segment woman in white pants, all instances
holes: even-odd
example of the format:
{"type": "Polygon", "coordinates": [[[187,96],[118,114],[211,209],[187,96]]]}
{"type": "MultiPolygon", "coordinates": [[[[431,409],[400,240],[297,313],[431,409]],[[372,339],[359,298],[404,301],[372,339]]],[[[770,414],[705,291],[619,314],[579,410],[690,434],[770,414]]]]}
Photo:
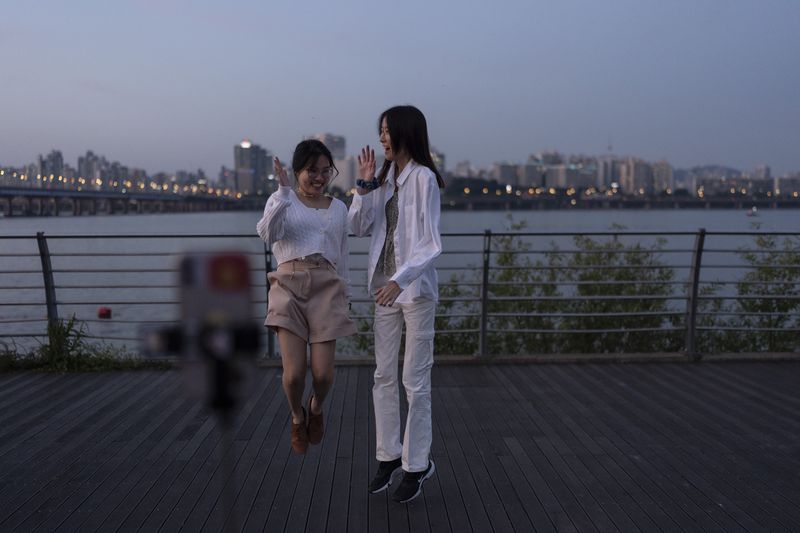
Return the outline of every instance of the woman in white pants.
{"type": "Polygon", "coordinates": [[[435,467],[429,456],[432,437],[431,408],[431,370],[433,362],[434,319],[438,292],[437,275],[432,262],[442,252],[439,230],[440,208],[440,189],[444,183],[431,157],[425,116],[414,106],[395,106],[382,113],[379,120],[379,134],[385,157],[384,163],[377,176],[374,151],[366,146],[358,157],[360,180],[348,214],[351,231],[358,236],[371,235],[368,274],[369,289],[375,300],[374,338],[376,362],[373,391],[376,425],[376,456],[379,468],[368,489],[374,493],[386,490],[402,467],[403,477],[392,498],[397,502],[408,502],[420,494],[423,483],[433,474],[435,467]],[[399,398],[398,360],[403,323],[407,326],[402,381],[408,401],[408,414],[402,439],[399,398]]]}

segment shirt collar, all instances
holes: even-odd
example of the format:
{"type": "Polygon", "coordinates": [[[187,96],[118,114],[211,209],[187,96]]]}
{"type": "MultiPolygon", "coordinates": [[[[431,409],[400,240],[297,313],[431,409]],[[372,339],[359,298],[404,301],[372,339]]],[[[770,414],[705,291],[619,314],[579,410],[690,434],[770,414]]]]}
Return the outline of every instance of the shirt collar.
{"type": "Polygon", "coordinates": [[[417,165],[413,160],[409,160],[408,162],[399,176],[395,178],[394,174],[396,171],[396,166],[393,162],[391,169],[393,181],[397,183],[398,186],[402,186],[407,179],[411,172],[417,165]]]}

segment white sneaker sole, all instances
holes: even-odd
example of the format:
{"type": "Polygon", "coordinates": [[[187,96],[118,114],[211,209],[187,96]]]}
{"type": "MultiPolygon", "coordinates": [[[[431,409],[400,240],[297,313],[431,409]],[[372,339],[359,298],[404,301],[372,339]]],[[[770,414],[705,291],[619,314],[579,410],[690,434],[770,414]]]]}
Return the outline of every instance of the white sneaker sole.
{"type": "Polygon", "coordinates": [[[373,491],[368,491],[372,494],[377,494],[384,491],[388,489],[388,487],[392,484],[394,479],[400,471],[402,473],[402,466],[398,466],[390,475],[387,483],[383,486],[373,491]]]}

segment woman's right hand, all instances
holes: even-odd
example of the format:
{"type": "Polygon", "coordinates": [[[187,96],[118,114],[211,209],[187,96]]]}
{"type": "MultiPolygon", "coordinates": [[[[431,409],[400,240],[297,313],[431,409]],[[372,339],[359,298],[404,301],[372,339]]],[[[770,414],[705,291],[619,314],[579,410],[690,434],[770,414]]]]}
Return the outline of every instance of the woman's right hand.
{"type": "Polygon", "coordinates": [[[276,175],[278,179],[280,186],[289,186],[290,184],[288,178],[287,172],[281,163],[278,157],[276,156],[273,161],[274,169],[276,175]]]}
{"type": "MultiPolygon", "coordinates": [[[[365,181],[372,181],[375,176],[376,167],[374,150],[367,146],[361,149],[361,153],[357,159],[359,176],[365,181]]],[[[362,195],[371,192],[371,189],[367,189],[358,187],[357,192],[362,195]]]]}

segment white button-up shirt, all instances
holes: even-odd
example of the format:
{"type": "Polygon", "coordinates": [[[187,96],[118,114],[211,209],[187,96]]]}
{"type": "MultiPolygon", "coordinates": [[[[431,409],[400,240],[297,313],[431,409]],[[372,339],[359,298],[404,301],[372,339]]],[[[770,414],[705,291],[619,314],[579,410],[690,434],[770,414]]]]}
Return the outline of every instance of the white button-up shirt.
{"type": "MultiPolygon", "coordinates": [[[[441,253],[442,248],[439,230],[440,212],[440,193],[435,174],[428,168],[410,160],[396,180],[398,187],[398,223],[393,237],[397,271],[390,279],[396,282],[402,290],[396,301],[400,303],[410,303],[418,297],[438,301],[438,278],[432,261],[441,253]]],[[[351,231],[357,236],[372,236],[369,252],[368,283],[371,288],[376,268],[386,237],[386,224],[385,207],[394,192],[396,166],[392,164],[381,187],[365,195],[355,194],[348,213],[348,219],[351,231]]]]}

